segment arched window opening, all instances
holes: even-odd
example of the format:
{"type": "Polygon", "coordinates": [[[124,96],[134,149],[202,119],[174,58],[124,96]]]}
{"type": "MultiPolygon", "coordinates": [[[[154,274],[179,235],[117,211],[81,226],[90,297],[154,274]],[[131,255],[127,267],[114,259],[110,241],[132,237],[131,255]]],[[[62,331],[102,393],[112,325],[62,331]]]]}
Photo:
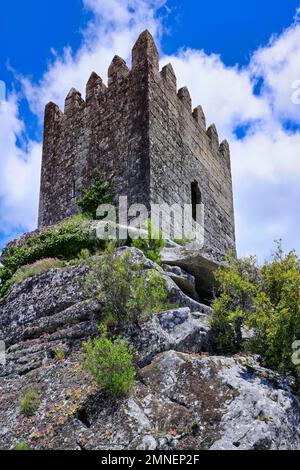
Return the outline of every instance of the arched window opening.
{"type": "Polygon", "coordinates": [[[191,189],[192,209],[192,217],[194,221],[197,221],[197,206],[201,204],[202,202],[202,198],[201,191],[200,191],[198,183],[195,181],[191,184],[191,189]]]}

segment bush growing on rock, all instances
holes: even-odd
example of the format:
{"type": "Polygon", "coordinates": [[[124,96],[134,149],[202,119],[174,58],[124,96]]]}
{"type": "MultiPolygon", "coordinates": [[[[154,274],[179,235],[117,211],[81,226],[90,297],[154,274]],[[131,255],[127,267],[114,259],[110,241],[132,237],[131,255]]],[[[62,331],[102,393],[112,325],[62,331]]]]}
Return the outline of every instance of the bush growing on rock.
{"type": "Polygon", "coordinates": [[[82,250],[81,250],[77,257],[72,259],[68,262],[68,266],[77,266],[85,263],[88,262],[92,255],[89,249],[84,249],[82,250]]]}
{"type": "Polygon", "coordinates": [[[92,273],[87,277],[85,288],[88,294],[95,296],[103,306],[103,310],[107,323],[112,324],[122,325],[130,323],[141,323],[150,319],[153,313],[157,313],[170,307],[168,300],[165,282],[160,273],[154,270],[149,269],[143,271],[141,263],[135,261],[132,253],[128,252],[122,254],[118,254],[113,245],[110,245],[103,256],[92,264],[92,273]]]}
{"type": "Polygon", "coordinates": [[[55,357],[56,361],[60,362],[64,360],[65,358],[65,352],[64,348],[60,346],[61,347],[58,347],[55,351],[55,357]]]}
{"type": "Polygon", "coordinates": [[[38,409],[40,405],[40,398],[39,393],[35,390],[31,389],[26,391],[23,395],[20,400],[20,407],[21,413],[22,413],[29,417],[34,415],[38,409]]]}
{"type": "Polygon", "coordinates": [[[141,250],[147,258],[160,265],[162,261],[161,256],[161,251],[165,246],[165,242],[162,237],[162,235],[153,225],[149,219],[147,222],[148,232],[144,238],[140,237],[132,241],[132,246],[136,248],[141,250]]]}
{"type": "Polygon", "coordinates": [[[35,262],[35,263],[21,267],[14,275],[12,279],[13,282],[20,283],[24,282],[28,278],[41,274],[49,269],[62,268],[67,264],[63,261],[58,259],[52,258],[46,258],[48,259],[43,259],[35,262]]]}
{"type": "Polygon", "coordinates": [[[44,230],[37,234],[29,238],[23,244],[8,246],[3,253],[4,267],[0,269],[0,298],[5,295],[13,281],[12,278],[15,272],[22,267],[46,258],[60,258],[68,260],[77,257],[84,248],[93,251],[99,248],[103,248],[103,242],[95,236],[91,236],[91,232],[86,225],[85,220],[83,216],[77,216],[63,222],[50,229],[44,230]]]}
{"type": "Polygon", "coordinates": [[[31,450],[27,443],[22,441],[22,442],[17,443],[14,449],[14,450],[19,451],[27,451],[31,450]]]}
{"type": "Polygon", "coordinates": [[[133,365],[133,360],[132,353],[127,342],[120,337],[113,339],[108,339],[106,329],[99,327],[100,337],[83,344],[85,350],[82,361],[84,369],[90,373],[98,386],[103,388],[105,391],[114,396],[125,396],[129,394],[134,384],[135,372],[133,365]]]}
{"type": "Polygon", "coordinates": [[[227,264],[219,269],[216,276],[220,286],[220,296],[213,303],[212,327],[215,334],[216,344],[220,352],[236,352],[243,348],[242,335],[242,328],[246,327],[252,331],[252,337],[247,342],[246,346],[251,352],[260,354],[264,365],[277,370],[282,373],[297,372],[297,368],[292,362],[292,345],[295,341],[300,340],[300,261],[294,250],[285,255],[279,242],[276,252],[272,256],[272,260],[259,267],[255,258],[251,257],[246,259],[237,260],[232,256],[228,257],[227,264]]]}
{"type": "Polygon", "coordinates": [[[175,238],[174,237],[173,242],[180,246],[184,247],[185,246],[191,241],[193,241],[193,238],[191,237],[192,238],[186,237],[185,236],[181,238],[175,238]]]}
{"type": "Polygon", "coordinates": [[[226,353],[234,353],[240,350],[242,346],[242,327],[246,318],[253,307],[253,300],[258,290],[259,278],[259,272],[255,256],[244,259],[236,259],[232,253],[228,253],[225,264],[218,269],[215,275],[220,291],[220,296],[212,303],[213,310],[212,325],[214,332],[216,343],[216,348],[219,352],[226,353]]]}
{"type": "Polygon", "coordinates": [[[10,269],[6,267],[0,267],[0,300],[5,296],[11,284],[12,284],[12,279],[11,281],[14,272],[10,269]]]}

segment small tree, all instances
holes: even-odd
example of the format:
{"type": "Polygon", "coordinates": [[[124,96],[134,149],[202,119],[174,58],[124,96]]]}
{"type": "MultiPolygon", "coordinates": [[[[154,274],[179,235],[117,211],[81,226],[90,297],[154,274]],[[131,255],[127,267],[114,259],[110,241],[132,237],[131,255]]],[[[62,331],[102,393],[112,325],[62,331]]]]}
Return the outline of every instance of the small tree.
{"type": "Polygon", "coordinates": [[[219,352],[232,353],[236,352],[241,349],[242,343],[242,327],[246,318],[253,307],[253,300],[257,292],[260,279],[256,258],[253,257],[237,260],[231,251],[226,257],[224,265],[219,268],[215,274],[216,280],[219,286],[220,295],[212,304],[213,309],[212,324],[215,340],[215,347],[219,352]]]}
{"type": "Polygon", "coordinates": [[[85,351],[83,358],[83,365],[84,369],[91,373],[97,385],[105,390],[113,396],[121,396],[129,394],[134,385],[135,371],[133,365],[133,360],[132,353],[129,347],[128,342],[119,337],[112,340],[108,338],[105,328],[99,326],[100,337],[83,344],[85,351]]]}
{"type": "Polygon", "coordinates": [[[260,354],[264,365],[275,369],[283,373],[296,372],[296,367],[292,362],[292,345],[294,341],[300,340],[300,261],[294,250],[284,255],[280,241],[271,261],[264,263],[263,267],[258,267],[256,260],[252,257],[238,261],[231,256],[227,260],[227,265],[220,268],[216,275],[220,288],[220,296],[213,303],[212,327],[215,334],[216,345],[220,352],[236,352],[242,348],[242,326],[252,329],[253,334],[247,345],[251,352],[260,354]]]}
{"type": "Polygon", "coordinates": [[[132,253],[128,252],[123,254],[118,254],[113,245],[110,245],[100,260],[93,262],[91,266],[91,274],[87,276],[85,287],[87,294],[95,296],[103,306],[103,311],[106,317],[106,321],[112,324],[122,325],[130,323],[138,323],[146,321],[150,318],[152,314],[169,308],[169,305],[165,282],[160,273],[154,270],[143,270],[141,263],[134,260],[132,253]]]}
{"type": "Polygon", "coordinates": [[[113,182],[105,180],[104,176],[102,172],[98,171],[97,174],[96,182],[87,189],[83,191],[82,196],[77,199],[77,204],[83,213],[95,219],[98,207],[102,204],[113,204],[115,200],[114,190],[114,186],[113,182]]]}
{"type": "Polygon", "coordinates": [[[269,367],[276,369],[283,373],[296,371],[297,367],[293,365],[291,360],[292,352],[292,345],[295,341],[300,340],[300,261],[295,251],[284,254],[280,244],[272,257],[272,262],[268,262],[263,265],[261,269],[261,274],[263,281],[262,289],[258,291],[253,303],[254,308],[250,314],[247,323],[254,331],[254,335],[251,344],[252,350],[260,354],[263,358],[264,363],[269,367]]]}

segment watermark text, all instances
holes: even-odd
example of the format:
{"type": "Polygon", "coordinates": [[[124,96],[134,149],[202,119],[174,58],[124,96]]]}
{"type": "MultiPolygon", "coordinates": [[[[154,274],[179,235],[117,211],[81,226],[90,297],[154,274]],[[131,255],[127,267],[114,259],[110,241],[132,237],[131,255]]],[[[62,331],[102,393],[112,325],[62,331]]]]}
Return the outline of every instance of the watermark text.
{"type": "Polygon", "coordinates": [[[292,94],[291,99],[293,104],[296,105],[300,105],[300,80],[295,80],[292,85],[292,89],[295,91],[292,94]]]}
{"type": "Polygon", "coordinates": [[[0,80],[0,104],[2,104],[6,102],[6,85],[4,81],[0,80]]]}

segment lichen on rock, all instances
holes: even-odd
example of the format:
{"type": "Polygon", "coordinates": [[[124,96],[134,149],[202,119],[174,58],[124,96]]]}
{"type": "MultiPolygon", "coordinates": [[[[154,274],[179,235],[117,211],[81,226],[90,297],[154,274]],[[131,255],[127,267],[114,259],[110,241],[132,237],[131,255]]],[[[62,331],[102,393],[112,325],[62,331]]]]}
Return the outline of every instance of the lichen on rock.
{"type": "Polygon", "coordinates": [[[116,398],[97,388],[89,374],[83,371],[81,362],[82,342],[97,335],[97,325],[103,321],[101,305],[91,296],[87,297],[83,283],[90,270],[90,265],[84,262],[59,269],[52,269],[15,286],[0,307],[0,339],[6,342],[6,367],[0,366],[0,448],[11,449],[23,440],[32,449],[121,449],[184,450],[193,449],[300,449],[299,428],[300,404],[293,392],[293,381],[261,367],[255,360],[247,356],[226,357],[213,355],[210,326],[210,308],[187,296],[170,277],[170,267],[164,269],[146,259],[142,252],[134,248],[123,247],[116,252],[120,256],[128,251],[141,265],[142,269],[156,270],[164,277],[169,298],[175,303],[174,308],[156,314],[147,322],[125,330],[124,334],[132,347],[136,370],[136,382],[129,397],[116,398]],[[39,408],[33,416],[27,417],[20,412],[19,401],[27,389],[37,389],[40,401],[39,408]],[[55,352],[63,347],[64,355],[59,361],[55,352]]]}

